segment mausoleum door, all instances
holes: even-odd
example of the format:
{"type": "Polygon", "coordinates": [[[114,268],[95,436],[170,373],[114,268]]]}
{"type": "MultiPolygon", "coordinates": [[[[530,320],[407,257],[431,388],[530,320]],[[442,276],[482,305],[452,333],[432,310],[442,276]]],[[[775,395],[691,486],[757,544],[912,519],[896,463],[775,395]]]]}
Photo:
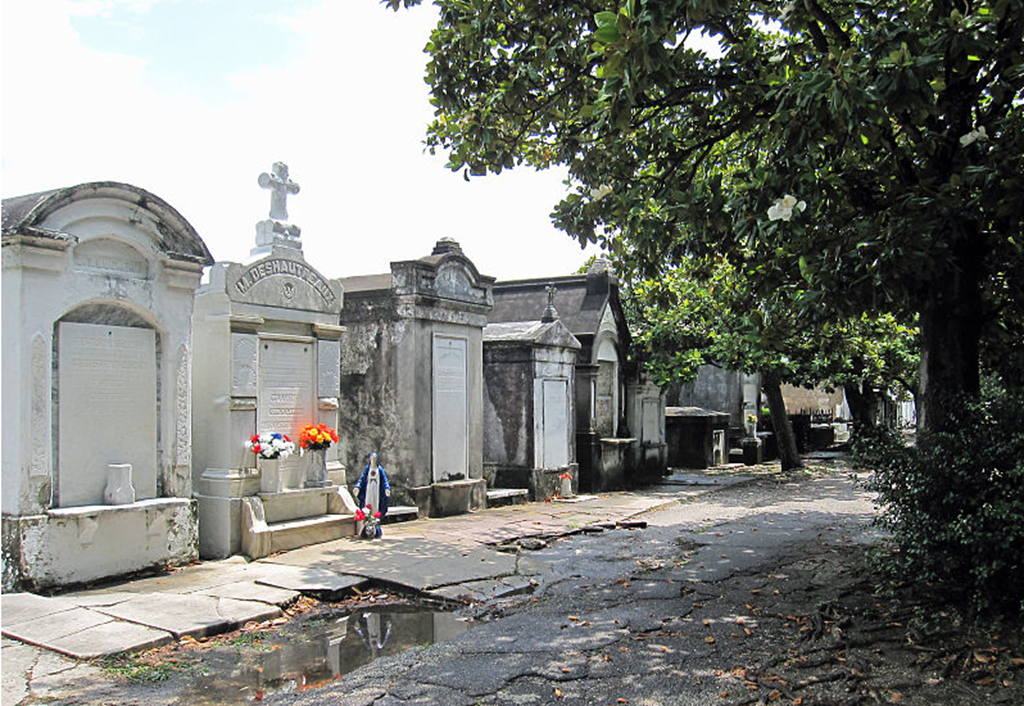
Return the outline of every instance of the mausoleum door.
{"type": "Polygon", "coordinates": [[[57,358],[58,446],[55,505],[61,507],[103,504],[109,464],[132,464],[132,480],[138,500],[157,497],[157,337],[154,329],[62,321],[57,324],[57,358]]]}
{"type": "Polygon", "coordinates": [[[432,477],[434,482],[447,480],[453,477],[468,478],[468,441],[467,338],[435,335],[433,339],[432,420],[432,477]]]}

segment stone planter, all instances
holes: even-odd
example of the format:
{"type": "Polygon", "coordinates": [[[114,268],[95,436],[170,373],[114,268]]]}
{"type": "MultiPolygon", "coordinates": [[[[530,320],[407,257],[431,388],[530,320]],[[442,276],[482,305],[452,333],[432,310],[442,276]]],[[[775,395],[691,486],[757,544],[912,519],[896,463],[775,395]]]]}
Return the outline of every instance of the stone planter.
{"type": "Polygon", "coordinates": [[[124,505],[134,503],[136,499],[136,493],[132,482],[133,464],[108,464],[107,481],[104,492],[104,499],[107,505],[124,505]]]}
{"type": "Polygon", "coordinates": [[[432,516],[447,516],[467,513],[471,506],[473,489],[482,484],[482,480],[474,479],[435,482],[432,486],[432,516]]]}
{"type": "Polygon", "coordinates": [[[305,457],[307,459],[305,487],[310,488],[318,488],[325,487],[329,484],[329,480],[326,468],[326,449],[311,449],[306,452],[305,457]]]}

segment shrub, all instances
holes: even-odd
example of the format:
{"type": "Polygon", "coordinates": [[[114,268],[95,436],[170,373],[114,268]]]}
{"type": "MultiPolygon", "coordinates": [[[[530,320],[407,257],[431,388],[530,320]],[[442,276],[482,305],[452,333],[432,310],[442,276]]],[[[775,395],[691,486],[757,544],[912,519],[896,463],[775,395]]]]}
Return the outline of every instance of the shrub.
{"type": "Polygon", "coordinates": [[[875,472],[867,486],[878,493],[883,511],[876,523],[890,532],[895,551],[881,555],[884,566],[902,579],[935,582],[966,592],[964,596],[975,610],[1012,607],[1024,613],[1024,395],[997,394],[992,400],[962,404],[952,417],[954,431],[922,434],[916,446],[907,446],[897,434],[880,430],[857,443],[858,462],[875,472]]]}

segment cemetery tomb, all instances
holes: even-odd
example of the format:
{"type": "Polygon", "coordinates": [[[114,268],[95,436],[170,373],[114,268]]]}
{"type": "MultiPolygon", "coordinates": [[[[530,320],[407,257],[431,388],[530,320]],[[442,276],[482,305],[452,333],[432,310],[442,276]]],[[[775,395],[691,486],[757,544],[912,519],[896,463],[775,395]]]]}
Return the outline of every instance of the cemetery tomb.
{"type": "Polygon", "coordinates": [[[640,370],[623,365],[630,338],[618,293],[618,282],[607,260],[597,259],[585,274],[550,278],[497,282],[494,288],[494,307],[488,318],[489,325],[537,320],[538,313],[545,310],[549,286],[554,288],[551,305],[558,312],[560,321],[581,345],[575,359],[570,390],[573,397],[573,415],[569,423],[575,438],[575,461],[578,465],[578,485],[584,491],[596,491],[619,487],[638,471],[660,473],[664,467],[664,454],[658,445],[665,442],[658,432],[664,424],[651,421],[663,407],[663,398],[643,382],[640,370]],[[656,405],[647,412],[647,449],[637,435],[642,429],[644,398],[656,405]]]}
{"type": "Polygon", "coordinates": [[[97,182],[3,200],[3,415],[6,432],[3,448],[3,590],[34,590],[80,583],[150,568],[192,562],[197,556],[197,534],[191,477],[191,321],[194,295],[204,266],[213,262],[205,245],[190,224],[162,199],[133,185],[97,182]]]}
{"type": "MultiPolygon", "coordinates": [[[[550,303],[540,320],[488,324],[484,330],[484,465],[491,496],[506,497],[505,489],[526,489],[533,499],[545,499],[560,493],[560,477],[566,473],[571,474],[574,487],[579,484],[575,448],[575,362],[581,344],[558,318],[554,305],[550,303]]],[[[555,290],[551,286],[548,291],[549,302],[553,301],[555,290]]]]}
{"type": "Polygon", "coordinates": [[[391,273],[343,278],[347,304],[340,315],[347,332],[342,340],[342,381],[340,423],[346,432],[338,452],[351,469],[349,485],[354,482],[370,453],[376,451],[392,485],[391,516],[413,509],[423,515],[453,514],[484,505],[486,485],[483,476],[483,330],[492,302],[493,279],[480,274],[455,240],[441,239],[426,258],[391,263],[391,273]]]}
{"type": "Polygon", "coordinates": [[[287,196],[298,192],[299,186],[289,178],[287,166],[278,162],[257,180],[271,195],[270,217],[256,225],[256,244],[246,262],[217,262],[195,297],[195,379],[194,480],[198,502],[200,554],[205,558],[222,558],[241,552],[255,559],[274,552],[354,534],[354,506],[345,484],[345,469],[336,444],[324,451],[299,453],[299,432],[305,425],[322,423],[335,430],[339,425],[340,355],[344,329],[337,324],[344,297],[339,281],[326,278],[304,259],[298,226],[287,223],[287,196]],[[260,459],[244,445],[254,434],[286,434],[296,445],[296,454],[275,460],[260,459]]]}

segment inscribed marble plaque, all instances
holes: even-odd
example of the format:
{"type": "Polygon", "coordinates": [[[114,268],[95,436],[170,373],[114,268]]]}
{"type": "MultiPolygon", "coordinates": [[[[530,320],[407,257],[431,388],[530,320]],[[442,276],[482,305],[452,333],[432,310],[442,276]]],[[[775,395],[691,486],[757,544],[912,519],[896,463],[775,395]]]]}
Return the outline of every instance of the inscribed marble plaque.
{"type": "Polygon", "coordinates": [[[543,380],[543,468],[558,468],[569,464],[568,413],[568,382],[564,380],[543,380]]]}
{"type": "Polygon", "coordinates": [[[318,340],[318,396],[323,397],[337,397],[341,395],[340,376],[340,366],[341,346],[340,341],[324,340],[318,340]]]}
{"type": "Polygon", "coordinates": [[[131,463],[133,468],[133,482],[138,500],[155,497],[157,468],[156,340],[154,331],[149,329],[76,323],[59,323],[58,374],[59,453],[58,458],[58,505],[62,507],[103,504],[109,463],[131,463]]]}
{"type": "Polygon", "coordinates": [[[456,473],[468,478],[467,340],[463,338],[435,336],[433,340],[433,409],[432,424],[433,478],[435,482],[448,479],[456,473]]]}
{"type": "MultiPolygon", "coordinates": [[[[257,432],[262,434],[277,432],[288,435],[298,445],[298,434],[302,426],[316,422],[314,401],[314,343],[262,339],[259,343],[257,412],[257,432]]],[[[297,453],[281,461],[280,470],[287,487],[300,487],[304,471],[304,466],[297,453]]]]}

